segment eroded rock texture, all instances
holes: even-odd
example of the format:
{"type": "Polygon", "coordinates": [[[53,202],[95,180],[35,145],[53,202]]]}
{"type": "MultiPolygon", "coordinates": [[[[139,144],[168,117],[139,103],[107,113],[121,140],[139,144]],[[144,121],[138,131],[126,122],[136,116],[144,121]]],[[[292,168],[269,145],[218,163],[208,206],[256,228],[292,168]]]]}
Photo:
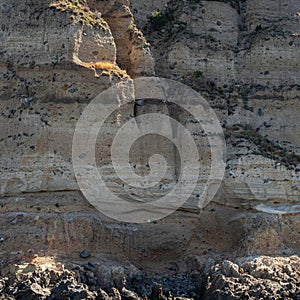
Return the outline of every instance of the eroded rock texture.
{"type": "MultiPolygon", "coordinates": [[[[299,9],[294,1],[181,1],[95,1],[66,1],[34,0],[22,2],[1,1],[0,56],[1,85],[0,94],[1,151],[0,156],[1,233],[3,257],[21,257],[30,248],[75,258],[84,247],[95,253],[105,253],[119,260],[125,260],[148,270],[188,270],[190,256],[214,259],[222,254],[228,257],[261,254],[296,254],[300,252],[299,185],[300,142],[299,103],[299,9]],[[180,81],[197,90],[215,110],[224,129],[227,144],[226,173],[222,186],[215,198],[201,213],[193,201],[188,202],[183,208],[165,219],[147,224],[122,224],[103,216],[90,206],[79,191],[72,168],[72,141],[76,123],[87,104],[97,95],[115,83],[132,82],[131,78],[154,75],[154,70],[158,76],[180,81]],[[158,9],[161,13],[150,17],[158,9]]],[[[140,174],[149,172],[147,162],[151,151],[159,149],[166,157],[169,167],[165,187],[176,178],[178,158],[173,146],[161,138],[148,136],[133,147],[133,164],[140,174]]],[[[110,138],[96,146],[100,165],[106,163],[106,180],[119,192],[128,192],[112,171],[109,154],[110,138]]],[[[146,102],[143,106],[132,103],[124,108],[121,120],[125,121],[131,116],[152,112],[171,114],[166,103],[146,102]]],[[[105,133],[114,134],[119,127],[118,121],[113,115],[105,124],[105,133]]],[[[210,159],[205,138],[203,148],[204,165],[210,159]]],[[[186,126],[188,116],[183,113],[178,117],[186,126]]]]}

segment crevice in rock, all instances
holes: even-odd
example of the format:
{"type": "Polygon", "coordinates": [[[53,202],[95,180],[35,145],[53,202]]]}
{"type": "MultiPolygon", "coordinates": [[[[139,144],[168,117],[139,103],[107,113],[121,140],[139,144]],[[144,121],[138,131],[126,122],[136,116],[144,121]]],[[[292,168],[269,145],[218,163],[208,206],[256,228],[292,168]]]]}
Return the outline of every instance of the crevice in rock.
{"type": "Polygon", "coordinates": [[[113,1],[106,3],[91,0],[89,3],[90,9],[101,12],[104,19],[108,24],[116,46],[116,62],[121,68],[126,70],[129,75],[134,78],[135,77],[146,75],[154,75],[154,60],[150,51],[149,45],[144,37],[142,32],[138,30],[134,22],[134,19],[129,7],[129,1],[113,1]]]}

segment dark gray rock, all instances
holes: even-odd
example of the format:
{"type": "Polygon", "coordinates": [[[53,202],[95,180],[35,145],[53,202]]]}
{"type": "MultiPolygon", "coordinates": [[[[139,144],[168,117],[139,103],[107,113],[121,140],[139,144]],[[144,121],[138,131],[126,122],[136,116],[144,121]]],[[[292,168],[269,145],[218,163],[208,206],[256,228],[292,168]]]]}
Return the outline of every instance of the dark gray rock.
{"type": "Polygon", "coordinates": [[[91,255],[89,250],[83,249],[85,250],[81,251],[80,256],[82,258],[87,258],[91,256],[89,255],[91,255]]]}

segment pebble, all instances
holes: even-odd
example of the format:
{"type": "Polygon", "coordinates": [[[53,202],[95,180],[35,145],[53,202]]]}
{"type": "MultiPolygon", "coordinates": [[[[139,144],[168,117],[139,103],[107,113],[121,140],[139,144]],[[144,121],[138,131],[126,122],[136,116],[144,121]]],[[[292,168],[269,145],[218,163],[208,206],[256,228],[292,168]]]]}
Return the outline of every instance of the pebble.
{"type": "Polygon", "coordinates": [[[86,258],[90,257],[90,252],[88,250],[84,249],[85,250],[81,251],[80,256],[82,258],[86,258]]]}

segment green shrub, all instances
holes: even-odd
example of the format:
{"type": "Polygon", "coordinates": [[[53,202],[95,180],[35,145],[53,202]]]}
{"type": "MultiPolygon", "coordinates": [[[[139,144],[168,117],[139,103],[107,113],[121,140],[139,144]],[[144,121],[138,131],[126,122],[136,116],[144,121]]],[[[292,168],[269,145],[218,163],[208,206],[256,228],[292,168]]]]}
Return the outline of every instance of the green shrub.
{"type": "Polygon", "coordinates": [[[193,73],[194,77],[199,78],[197,79],[203,78],[203,74],[202,71],[198,70],[193,73]]]}
{"type": "Polygon", "coordinates": [[[259,23],[259,25],[257,25],[255,31],[258,32],[262,31],[262,27],[259,23]]]}
{"type": "Polygon", "coordinates": [[[150,18],[150,22],[153,29],[154,30],[159,30],[165,26],[169,21],[169,20],[168,16],[166,12],[162,12],[157,10],[153,12],[150,18]]]}

